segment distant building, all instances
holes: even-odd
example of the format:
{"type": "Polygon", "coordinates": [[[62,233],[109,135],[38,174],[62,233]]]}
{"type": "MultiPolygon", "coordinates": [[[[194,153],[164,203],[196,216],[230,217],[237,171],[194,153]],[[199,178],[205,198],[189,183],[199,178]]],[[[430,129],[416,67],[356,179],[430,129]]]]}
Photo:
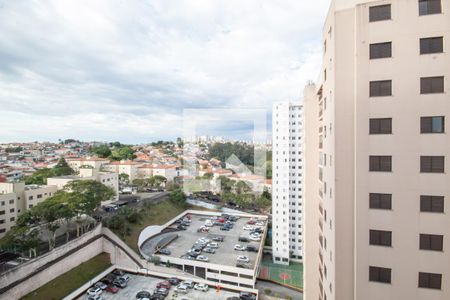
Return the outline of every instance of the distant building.
{"type": "Polygon", "coordinates": [[[272,252],[274,263],[289,264],[290,260],[301,261],[303,257],[303,169],[303,105],[284,102],[274,104],[273,109],[273,134],[272,183],[272,252]]]}
{"type": "Polygon", "coordinates": [[[80,158],[66,158],[66,160],[68,164],[74,171],[78,171],[81,166],[90,166],[94,168],[95,169],[99,169],[104,165],[109,163],[110,161],[107,159],[95,157],[84,157],[80,158]]]}
{"type": "Polygon", "coordinates": [[[108,164],[103,165],[103,170],[119,174],[127,174],[129,177],[131,183],[134,179],[138,178],[138,167],[144,164],[136,162],[129,160],[123,160],[121,161],[115,161],[108,164]]]}

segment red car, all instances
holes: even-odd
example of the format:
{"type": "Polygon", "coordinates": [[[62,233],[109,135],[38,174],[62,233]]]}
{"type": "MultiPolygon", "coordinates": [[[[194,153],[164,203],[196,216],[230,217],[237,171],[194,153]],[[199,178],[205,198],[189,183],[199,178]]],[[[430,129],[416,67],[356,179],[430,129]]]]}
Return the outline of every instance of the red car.
{"type": "Polygon", "coordinates": [[[225,221],[226,220],[222,218],[218,218],[217,221],[217,222],[224,223],[225,221]]]}
{"type": "Polygon", "coordinates": [[[256,224],[257,223],[253,220],[249,220],[247,223],[247,224],[252,225],[256,224]]]}
{"type": "Polygon", "coordinates": [[[113,285],[109,285],[105,290],[108,292],[116,294],[114,293],[117,293],[119,290],[119,288],[113,285]]]}
{"type": "Polygon", "coordinates": [[[164,282],[159,282],[156,286],[157,289],[162,288],[170,289],[171,285],[170,282],[166,281],[162,281],[164,282]]]}

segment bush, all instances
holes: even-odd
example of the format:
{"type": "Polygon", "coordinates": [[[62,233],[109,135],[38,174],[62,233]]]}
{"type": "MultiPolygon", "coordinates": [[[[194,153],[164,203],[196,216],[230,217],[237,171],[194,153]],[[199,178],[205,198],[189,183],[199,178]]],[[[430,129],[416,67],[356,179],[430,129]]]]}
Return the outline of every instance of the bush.
{"type": "Polygon", "coordinates": [[[286,300],[292,300],[293,298],[291,296],[287,295],[285,297],[286,300]]]}
{"type": "Polygon", "coordinates": [[[155,265],[158,266],[156,265],[160,265],[161,261],[160,257],[158,256],[153,256],[148,260],[151,262],[155,265]]]}
{"type": "Polygon", "coordinates": [[[272,292],[270,288],[266,288],[265,287],[264,292],[266,295],[270,295],[272,292]]]}

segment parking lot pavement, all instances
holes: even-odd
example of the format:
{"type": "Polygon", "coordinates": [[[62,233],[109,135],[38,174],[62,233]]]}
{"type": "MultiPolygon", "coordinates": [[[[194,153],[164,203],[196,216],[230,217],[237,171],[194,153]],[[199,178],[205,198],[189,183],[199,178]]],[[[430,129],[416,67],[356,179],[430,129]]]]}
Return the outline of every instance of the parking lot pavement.
{"type": "Polygon", "coordinates": [[[202,252],[202,255],[209,257],[209,263],[231,266],[235,266],[239,255],[244,255],[248,257],[250,261],[248,265],[251,270],[255,267],[255,261],[257,256],[257,252],[239,251],[234,250],[234,246],[238,244],[245,246],[249,244],[255,245],[259,250],[262,246],[261,241],[257,242],[258,241],[247,243],[238,241],[239,236],[244,236],[248,237],[249,231],[242,230],[244,226],[250,218],[241,218],[237,220],[233,228],[229,231],[222,231],[219,226],[210,227],[209,233],[200,233],[196,230],[203,225],[208,217],[207,216],[191,215],[191,224],[187,228],[187,230],[179,232],[179,237],[165,247],[171,251],[171,257],[179,257],[185,254],[194,244],[199,238],[204,237],[210,238],[215,235],[221,235],[225,237],[223,242],[218,242],[219,247],[214,254],[206,253],[202,252]]]}
{"type": "MultiPolygon", "coordinates": [[[[131,274],[127,287],[114,294],[104,291],[101,295],[101,299],[106,300],[111,300],[136,299],[136,294],[140,291],[144,290],[152,293],[156,288],[156,284],[164,280],[159,278],[149,277],[131,274]]],[[[194,300],[225,300],[229,297],[240,295],[238,293],[221,290],[218,293],[215,288],[211,287],[207,292],[197,291],[192,289],[186,294],[177,294],[175,291],[175,287],[172,287],[166,299],[168,300],[175,299],[180,299],[184,298],[194,300]]],[[[88,298],[86,294],[78,298],[84,300],[88,298]]]]}

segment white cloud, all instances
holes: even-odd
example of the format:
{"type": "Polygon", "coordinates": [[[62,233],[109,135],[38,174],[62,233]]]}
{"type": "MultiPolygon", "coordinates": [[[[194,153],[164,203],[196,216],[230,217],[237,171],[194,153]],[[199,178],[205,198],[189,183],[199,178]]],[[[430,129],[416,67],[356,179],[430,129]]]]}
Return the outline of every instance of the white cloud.
{"type": "Polygon", "coordinates": [[[69,0],[38,1],[17,0],[0,2],[0,127],[5,133],[0,134],[0,141],[36,140],[72,137],[83,139],[118,140],[133,142],[141,142],[165,137],[169,138],[182,134],[180,119],[184,108],[240,107],[271,109],[271,102],[299,98],[307,80],[316,78],[321,58],[321,27],[330,0],[307,1],[299,0],[282,1],[232,0],[225,1],[195,0],[187,1],[151,0],[69,0]]]}

